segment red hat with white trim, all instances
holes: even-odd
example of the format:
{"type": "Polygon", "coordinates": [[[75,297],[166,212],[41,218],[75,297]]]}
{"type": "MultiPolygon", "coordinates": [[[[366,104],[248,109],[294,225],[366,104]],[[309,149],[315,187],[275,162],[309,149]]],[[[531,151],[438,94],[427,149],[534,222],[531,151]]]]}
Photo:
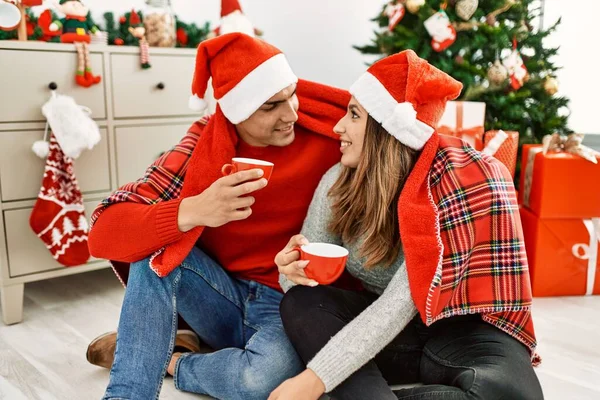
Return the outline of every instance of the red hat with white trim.
{"type": "Polygon", "coordinates": [[[462,84],[440,70],[431,65],[425,60],[418,57],[414,51],[407,50],[387,57],[373,64],[350,88],[350,92],[372,117],[378,122],[392,135],[405,145],[416,150],[421,150],[433,133],[444,111],[447,101],[457,98],[460,94],[462,88],[462,84]]]}
{"type": "Polygon", "coordinates": [[[248,17],[244,14],[238,1],[239,0],[221,0],[221,21],[220,26],[215,29],[215,35],[223,35],[228,33],[237,32],[248,34],[250,36],[257,36],[256,30],[248,17]]]}
{"type": "Polygon", "coordinates": [[[233,124],[237,124],[247,119],[263,104],[270,98],[288,86],[297,83],[298,79],[290,67],[284,54],[278,49],[260,39],[254,38],[242,33],[230,33],[202,42],[197,49],[196,67],[192,84],[192,95],[189,102],[189,107],[194,110],[201,111],[206,108],[206,103],[203,98],[207,88],[208,82],[211,77],[215,97],[225,117],[233,124]]]}
{"type": "Polygon", "coordinates": [[[238,0],[222,0],[221,3],[221,17],[224,17],[236,11],[238,11],[242,14],[242,10],[238,0]]]}

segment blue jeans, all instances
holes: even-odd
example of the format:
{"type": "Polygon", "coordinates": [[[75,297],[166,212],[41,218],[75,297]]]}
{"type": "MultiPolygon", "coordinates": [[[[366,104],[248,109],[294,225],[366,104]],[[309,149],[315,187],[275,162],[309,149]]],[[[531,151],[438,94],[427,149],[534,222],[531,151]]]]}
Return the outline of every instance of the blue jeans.
{"type": "Polygon", "coordinates": [[[264,400],[283,381],[301,372],[305,367],[285,334],[279,314],[279,305],[283,295],[278,291],[253,281],[238,280],[229,276],[223,268],[198,248],[194,248],[182,264],[166,277],[160,278],[150,269],[149,258],[132,264],[120,317],[114,361],[104,399],[150,400],[158,398],[162,384],[173,350],[179,313],[202,340],[217,351],[208,354],[192,353],[183,354],[176,363],[174,382],[177,389],[211,396],[220,399],[264,400]]]}

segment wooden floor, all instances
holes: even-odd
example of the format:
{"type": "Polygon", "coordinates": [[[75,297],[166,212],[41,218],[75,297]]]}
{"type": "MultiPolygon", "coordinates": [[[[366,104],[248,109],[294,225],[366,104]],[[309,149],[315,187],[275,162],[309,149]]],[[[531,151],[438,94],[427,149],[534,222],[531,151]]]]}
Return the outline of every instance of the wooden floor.
{"type": "MultiPolygon", "coordinates": [[[[116,328],[123,290],[110,269],[83,274],[28,284],[25,289],[24,321],[18,325],[4,326],[0,321],[0,399],[14,400],[53,399],[101,399],[108,379],[108,371],[88,364],[85,358],[86,345],[97,335],[116,328]]],[[[534,303],[534,315],[543,363],[537,370],[547,400],[569,400],[600,399],[600,296],[536,299],[534,303]]],[[[175,390],[171,379],[166,379],[160,399],[202,399],[203,397],[182,393],[175,390]]]]}

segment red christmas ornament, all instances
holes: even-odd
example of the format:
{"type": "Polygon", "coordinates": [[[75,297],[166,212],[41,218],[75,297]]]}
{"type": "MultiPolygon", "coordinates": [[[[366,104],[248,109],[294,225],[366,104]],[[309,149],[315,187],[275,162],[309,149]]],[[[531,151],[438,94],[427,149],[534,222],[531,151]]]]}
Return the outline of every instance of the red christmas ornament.
{"type": "Polygon", "coordinates": [[[127,20],[125,16],[121,16],[119,20],[120,24],[125,24],[127,20]]]}
{"type": "Polygon", "coordinates": [[[188,44],[189,38],[186,32],[183,28],[179,28],[177,31],[177,40],[182,46],[186,46],[188,44]]]}
{"type": "Polygon", "coordinates": [[[120,38],[117,38],[114,40],[114,44],[120,46],[124,44],[124,40],[120,38]]]}

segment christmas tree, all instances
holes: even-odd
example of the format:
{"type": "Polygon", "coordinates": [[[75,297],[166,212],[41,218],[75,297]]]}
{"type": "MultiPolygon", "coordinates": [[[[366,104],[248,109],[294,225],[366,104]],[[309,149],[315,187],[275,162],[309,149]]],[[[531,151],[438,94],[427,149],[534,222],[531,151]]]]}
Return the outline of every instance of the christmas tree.
{"type": "Polygon", "coordinates": [[[389,55],[407,49],[412,49],[421,57],[463,83],[464,87],[459,100],[486,102],[485,130],[500,129],[520,132],[520,143],[540,143],[543,136],[548,134],[572,132],[567,127],[568,99],[556,95],[558,88],[556,77],[557,66],[550,59],[557,54],[558,48],[545,47],[543,40],[557,29],[560,20],[545,30],[533,28],[533,22],[541,13],[540,2],[535,0],[448,0],[394,0],[382,7],[382,13],[373,19],[379,26],[372,44],[354,47],[363,53],[389,55]]]}
{"type": "Polygon", "coordinates": [[[63,231],[65,235],[69,235],[72,234],[75,229],[75,227],[69,217],[65,216],[64,220],[63,221],[63,231]]]}

